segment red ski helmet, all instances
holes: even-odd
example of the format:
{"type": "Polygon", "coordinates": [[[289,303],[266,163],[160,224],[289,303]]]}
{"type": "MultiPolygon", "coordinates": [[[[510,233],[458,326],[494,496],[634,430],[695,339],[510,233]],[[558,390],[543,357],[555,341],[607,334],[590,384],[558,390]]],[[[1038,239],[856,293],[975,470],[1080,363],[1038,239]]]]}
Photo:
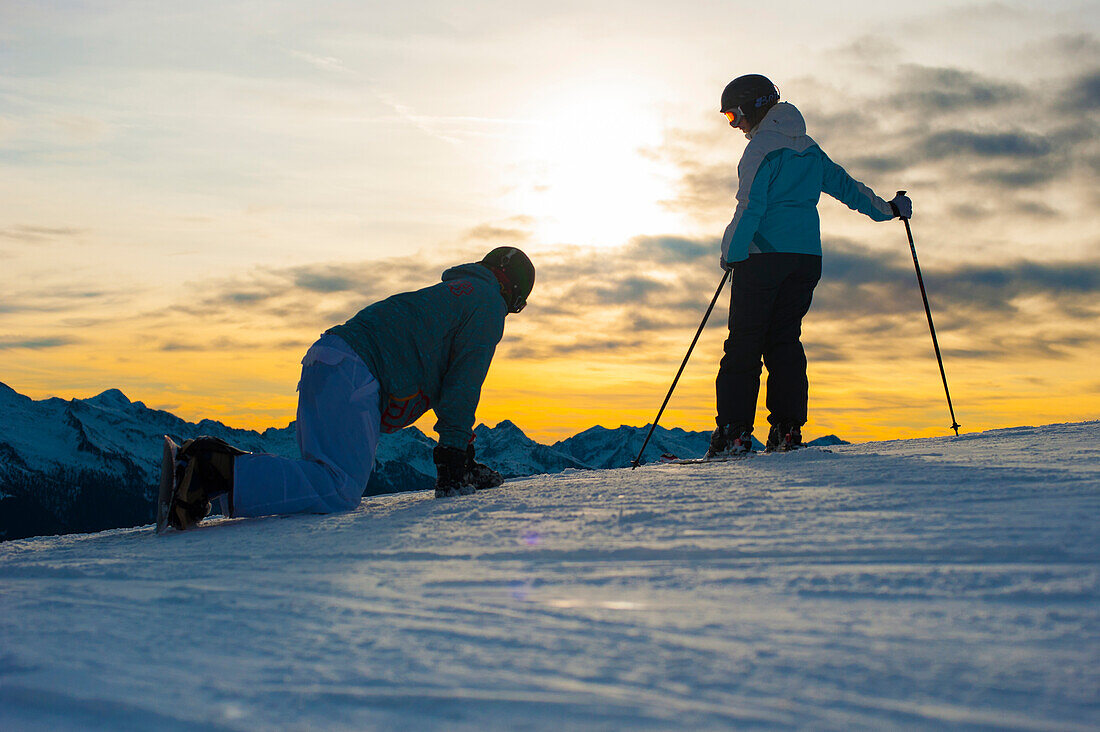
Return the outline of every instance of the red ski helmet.
{"type": "Polygon", "coordinates": [[[496,248],[489,252],[479,263],[492,271],[500,284],[501,292],[510,313],[518,313],[525,307],[527,299],[533,287],[535,276],[535,270],[528,256],[518,248],[505,246],[496,248]]]}

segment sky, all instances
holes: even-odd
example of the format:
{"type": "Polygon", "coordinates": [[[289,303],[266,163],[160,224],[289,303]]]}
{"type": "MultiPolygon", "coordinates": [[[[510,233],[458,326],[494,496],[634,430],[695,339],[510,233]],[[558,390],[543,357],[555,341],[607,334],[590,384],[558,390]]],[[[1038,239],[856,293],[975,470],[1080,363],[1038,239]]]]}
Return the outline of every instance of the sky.
{"type": "MultiPolygon", "coordinates": [[[[965,431],[1100,417],[1100,345],[1100,4],[1093,2],[925,2],[905,7],[877,2],[522,2],[79,2],[1,1],[0,10],[0,381],[33,398],[90,396],[109,388],[188,419],[214,418],[236,427],[283,426],[293,418],[300,358],[319,334],[377,299],[437,282],[441,271],[506,243],[528,251],[539,273],[526,311],[510,317],[482,395],[477,419],[491,425],[509,418],[537,440],[554,441],[595,426],[652,422],[719,281],[718,242],[735,206],[736,164],[747,141],[719,115],[718,98],[728,80],[745,73],[765,73],[806,117],[809,133],[835,161],[886,199],[904,188],[914,201],[913,231],[958,420],[965,431]]],[[[899,221],[878,223],[822,197],[823,277],[803,329],[812,390],[806,438],[832,433],[855,440],[946,434],[950,420],[904,229],[899,221]]],[[[662,418],[664,427],[714,428],[714,383],[729,306],[723,295],[662,418]]],[[[756,430],[767,431],[762,399],[756,430]]]]}

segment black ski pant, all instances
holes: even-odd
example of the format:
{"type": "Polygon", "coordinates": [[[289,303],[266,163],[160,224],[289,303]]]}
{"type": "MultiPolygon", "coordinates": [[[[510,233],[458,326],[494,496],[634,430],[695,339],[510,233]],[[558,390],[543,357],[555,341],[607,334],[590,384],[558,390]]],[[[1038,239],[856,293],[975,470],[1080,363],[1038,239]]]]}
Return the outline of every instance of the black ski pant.
{"type": "Polygon", "coordinates": [[[749,430],[753,425],[760,383],[762,360],[768,371],[766,403],[771,424],[804,425],[807,417],[808,386],[806,356],[800,340],[802,320],[810,308],[813,291],[821,275],[821,256],[790,253],[761,253],[735,264],[732,276],[729,332],[716,381],[718,426],[733,425],[749,430]]]}

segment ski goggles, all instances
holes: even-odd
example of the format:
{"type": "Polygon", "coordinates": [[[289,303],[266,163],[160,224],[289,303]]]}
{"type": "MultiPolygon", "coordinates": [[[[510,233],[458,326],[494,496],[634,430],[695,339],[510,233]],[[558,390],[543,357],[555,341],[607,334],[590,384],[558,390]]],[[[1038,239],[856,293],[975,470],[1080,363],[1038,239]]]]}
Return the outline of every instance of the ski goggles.
{"type": "Polygon", "coordinates": [[[744,118],[743,114],[739,108],[735,108],[734,110],[728,111],[724,111],[723,113],[728,120],[731,127],[739,127],[744,118]]]}
{"type": "Polygon", "coordinates": [[[513,283],[504,270],[500,269],[493,269],[496,275],[506,302],[509,313],[519,313],[524,309],[527,303],[526,297],[523,293],[519,283],[513,283]]]}

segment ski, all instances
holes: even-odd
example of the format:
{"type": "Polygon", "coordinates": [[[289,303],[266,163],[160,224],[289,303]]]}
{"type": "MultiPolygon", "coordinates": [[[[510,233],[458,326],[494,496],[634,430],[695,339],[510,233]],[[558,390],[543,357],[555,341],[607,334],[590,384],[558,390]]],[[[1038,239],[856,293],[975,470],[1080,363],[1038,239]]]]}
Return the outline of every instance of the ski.
{"type": "Polygon", "coordinates": [[[737,462],[756,456],[756,452],[747,452],[737,455],[708,458],[704,457],[700,458],[686,458],[663,461],[663,464],[685,465],[690,464],[716,463],[737,462]]]}
{"type": "Polygon", "coordinates": [[[833,451],[829,449],[812,445],[802,445],[804,446],[789,450],[776,450],[769,452],[765,450],[762,454],[769,455],[780,455],[785,454],[809,452],[832,453],[833,451]]]}
{"type": "Polygon", "coordinates": [[[832,453],[833,451],[826,448],[806,445],[793,450],[779,451],[754,451],[732,456],[708,458],[704,457],[698,458],[681,458],[662,460],[660,464],[684,465],[695,464],[737,462],[760,455],[766,456],[788,454],[798,452],[811,452],[832,453]]]}

